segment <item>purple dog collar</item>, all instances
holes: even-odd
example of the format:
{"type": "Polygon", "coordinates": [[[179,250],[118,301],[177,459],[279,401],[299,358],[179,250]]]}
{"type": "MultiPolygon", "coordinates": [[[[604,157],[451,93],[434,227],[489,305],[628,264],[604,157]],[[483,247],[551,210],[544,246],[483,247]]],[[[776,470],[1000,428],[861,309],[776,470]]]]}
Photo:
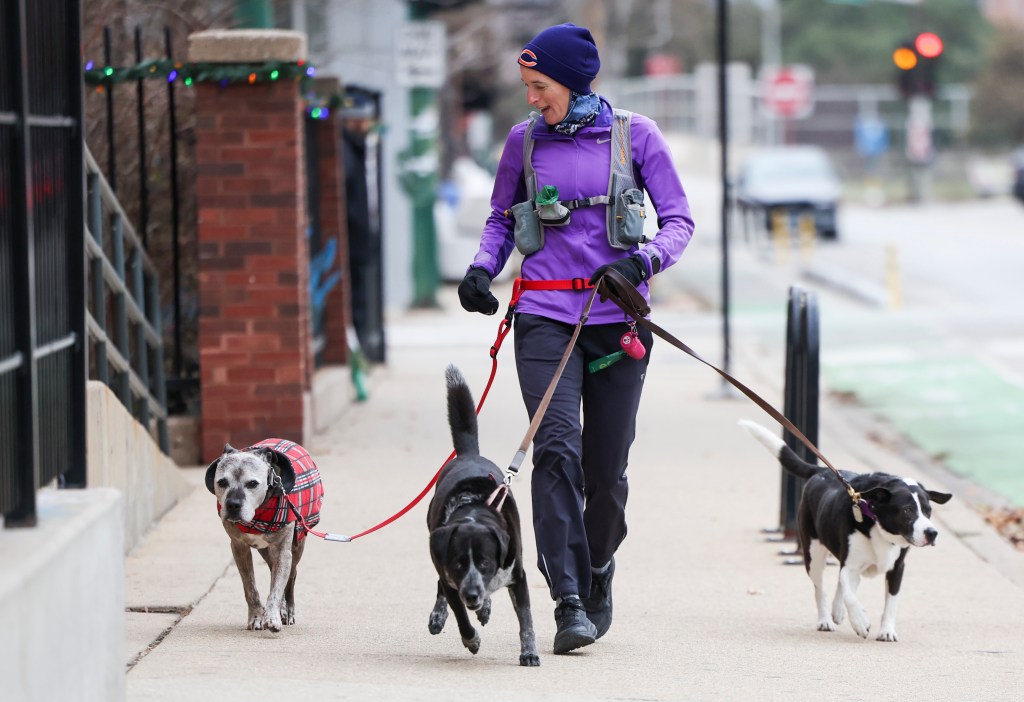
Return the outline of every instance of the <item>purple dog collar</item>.
{"type": "Polygon", "coordinates": [[[864,517],[872,520],[877,521],[877,518],[872,508],[870,503],[865,499],[861,498],[857,503],[864,517]]]}

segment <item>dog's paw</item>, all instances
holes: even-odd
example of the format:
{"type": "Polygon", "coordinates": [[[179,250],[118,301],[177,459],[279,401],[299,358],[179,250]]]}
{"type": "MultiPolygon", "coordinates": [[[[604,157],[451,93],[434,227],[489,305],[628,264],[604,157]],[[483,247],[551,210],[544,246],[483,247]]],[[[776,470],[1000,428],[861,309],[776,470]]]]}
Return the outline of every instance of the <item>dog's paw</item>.
{"type": "Polygon", "coordinates": [[[828,618],[820,619],[817,625],[817,630],[824,632],[831,632],[835,631],[835,626],[833,622],[828,618]]]}
{"type": "Polygon", "coordinates": [[[428,631],[433,635],[439,634],[445,626],[448,614],[447,607],[440,608],[435,608],[430,614],[428,622],[428,631]]]}
{"type": "Polygon", "coordinates": [[[530,652],[528,653],[522,653],[519,658],[520,666],[529,667],[536,667],[540,666],[540,658],[536,652],[530,652]]]}
{"type": "Polygon", "coordinates": [[[897,642],[898,638],[896,632],[892,629],[887,629],[883,628],[879,633],[875,640],[885,642],[897,642]]]}
{"type": "Polygon", "coordinates": [[[856,634],[862,638],[867,638],[870,630],[870,624],[867,615],[862,609],[860,611],[851,609],[849,612],[851,625],[856,634]]]}
{"type": "Polygon", "coordinates": [[[479,651],[481,643],[481,638],[477,632],[474,632],[474,635],[470,639],[463,638],[462,641],[465,647],[474,655],[479,651]]]}
{"type": "Polygon", "coordinates": [[[837,625],[841,625],[845,619],[846,611],[845,607],[841,601],[836,601],[833,605],[831,617],[833,622],[837,625]]]}
{"type": "Polygon", "coordinates": [[[251,609],[249,612],[247,630],[254,631],[258,631],[264,629],[264,621],[265,613],[262,607],[255,609],[251,609]]]}
{"type": "Polygon", "coordinates": [[[481,607],[476,612],[477,619],[482,625],[486,625],[489,621],[491,610],[491,597],[486,597],[481,607]]]}
{"type": "Polygon", "coordinates": [[[281,613],[278,609],[278,611],[270,613],[264,617],[264,621],[263,624],[264,628],[274,632],[279,632],[282,628],[282,622],[281,613]]]}
{"type": "Polygon", "coordinates": [[[295,625],[295,616],[294,607],[286,605],[281,608],[281,620],[284,625],[295,625]]]}

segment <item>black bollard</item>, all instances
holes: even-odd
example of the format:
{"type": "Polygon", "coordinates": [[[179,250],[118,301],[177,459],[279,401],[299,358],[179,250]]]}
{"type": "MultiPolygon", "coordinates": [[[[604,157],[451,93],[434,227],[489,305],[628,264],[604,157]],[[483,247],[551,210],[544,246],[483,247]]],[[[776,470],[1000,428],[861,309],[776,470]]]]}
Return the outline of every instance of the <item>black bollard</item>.
{"type": "MultiPolygon", "coordinates": [[[[784,404],[784,415],[816,446],[818,441],[819,391],[819,362],[820,332],[817,300],[814,294],[794,285],[789,291],[787,323],[784,404]]],[[[796,538],[796,511],[804,481],[782,470],[780,501],[780,531],[787,540],[796,538]]],[[[817,463],[817,457],[792,434],[784,430],[784,440],[800,457],[809,462],[817,463]]]]}

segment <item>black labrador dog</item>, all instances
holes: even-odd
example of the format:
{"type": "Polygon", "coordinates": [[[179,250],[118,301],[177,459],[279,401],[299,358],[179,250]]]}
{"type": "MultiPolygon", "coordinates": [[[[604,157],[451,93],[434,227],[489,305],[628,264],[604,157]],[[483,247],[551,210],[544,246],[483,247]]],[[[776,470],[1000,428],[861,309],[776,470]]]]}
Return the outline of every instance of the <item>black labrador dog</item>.
{"type": "Polygon", "coordinates": [[[428,630],[435,635],[443,630],[450,606],[455,616],[463,644],[473,655],[479,651],[481,640],[468,615],[468,610],[474,611],[482,626],[489,621],[491,606],[490,594],[507,586],[519,622],[522,666],[539,666],[527,584],[523,565],[520,520],[514,498],[503,486],[503,473],[494,463],[480,455],[477,420],[473,398],[464,378],[455,366],[451,365],[446,370],[448,415],[456,456],[443,467],[428,509],[427,521],[431,557],[439,577],[436,602],[429,618],[428,630]]]}

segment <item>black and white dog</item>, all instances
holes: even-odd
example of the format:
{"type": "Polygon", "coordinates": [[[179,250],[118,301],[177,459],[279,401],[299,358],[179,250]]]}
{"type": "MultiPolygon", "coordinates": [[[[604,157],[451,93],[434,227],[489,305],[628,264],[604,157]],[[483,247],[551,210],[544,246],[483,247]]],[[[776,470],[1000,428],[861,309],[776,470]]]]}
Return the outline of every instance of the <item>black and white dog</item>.
{"type": "Polygon", "coordinates": [[[852,627],[859,636],[867,638],[870,627],[867,614],[856,595],[861,576],[872,577],[885,572],[887,590],[877,641],[898,641],[895,626],[896,611],[907,552],[910,546],[933,546],[938,533],[930,518],[932,501],[944,505],[953,495],[927,490],[914,480],[877,472],[865,475],[841,470],[843,476],[868,503],[860,523],[855,519],[850,495],[830,469],[805,462],[779,438],[760,425],[744,420],[739,423],[775,455],[786,470],[806,480],[797,512],[798,535],[806,570],[814,585],[819,631],[833,631],[848,611],[852,627]],[[838,585],[830,615],[822,580],[828,552],[832,552],[840,564],[838,585]]]}
{"type": "Polygon", "coordinates": [[[428,630],[435,635],[443,630],[450,606],[455,616],[463,644],[473,655],[478,652],[482,640],[470,621],[467,610],[475,611],[480,624],[487,625],[491,610],[491,593],[507,586],[519,621],[521,649],[520,666],[539,666],[527,584],[523,565],[520,520],[514,498],[504,487],[504,474],[494,463],[480,455],[477,419],[473,399],[465,380],[456,367],[450,366],[446,370],[448,415],[456,456],[443,467],[428,509],[427,521],[431,557],[439,576],[436,602],[429,617],[428,630]]]}

